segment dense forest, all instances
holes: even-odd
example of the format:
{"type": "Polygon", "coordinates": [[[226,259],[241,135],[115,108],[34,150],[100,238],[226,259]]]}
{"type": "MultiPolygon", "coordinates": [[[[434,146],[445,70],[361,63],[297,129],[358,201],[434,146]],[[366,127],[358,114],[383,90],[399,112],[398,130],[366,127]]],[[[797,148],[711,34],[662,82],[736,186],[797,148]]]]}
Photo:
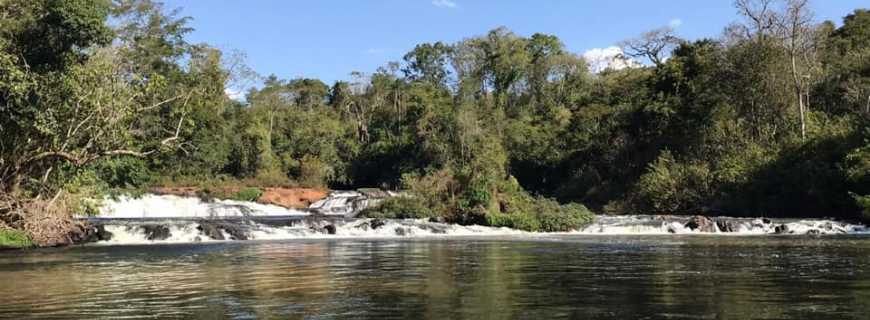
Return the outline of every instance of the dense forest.
{"type": "Polygon", "coordinates": [[[228,98],[225,90],[234,84],[258,78],[238,55],[187,41],[189,18],[152,0],[0,0],[0,229],[21,230],[39,244],[59,244],[76,225],[69,214],[92,211],[103,195],[169,185],[305,186],[335,188],[377,187],[406,191],[413,196],[393,199],[367,214],[388,217],[432,217],[450,222],[505,226],[536,231],[568,230],[590,222],[592,212],[604,214],[718,214],[734,216],[822,216],[858,220],[870,210],[870,10],[858,9],[836,22],[814,20],[806,0],[736,0],[735,21],[718,36],[697,40],[681,39],[667,26],[621,42],[623,67],[592,71],[581,55],[569,52],[557,36],[539,33],[526,37],[502,27],[455,43],[423,43],[373,73],[352,72],[350,80],[328,84],[316,79],[264,77],[241,101],[228,98]]]}

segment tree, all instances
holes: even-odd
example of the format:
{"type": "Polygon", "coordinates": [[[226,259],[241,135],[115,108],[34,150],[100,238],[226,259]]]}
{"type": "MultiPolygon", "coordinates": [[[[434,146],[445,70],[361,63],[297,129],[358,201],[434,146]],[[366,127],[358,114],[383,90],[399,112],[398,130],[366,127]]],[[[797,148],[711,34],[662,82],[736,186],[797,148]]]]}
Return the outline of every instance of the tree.
{"type": "Polygon", "coordinates": [[[450,74],[446,67],[451,48],[440,41],[433,44],[427,43],[417,45],[414,49],[406,54],[403,58],[406,65],[402,70],[407,78],[413,81],[420,81],[428,83],[435,86],[445,86],[447,79],[450,74]]]}
{"type": "Polygon", "coordinates": [[[662,27],[643,33],[640,37],[626,40],[619,44],[625,54],[633,58],[646,58],[656,66],[660,66],[666,58],[666,55],[675,47],[683,41],[673,35],[674,31],[672,27],[662,27]]]}

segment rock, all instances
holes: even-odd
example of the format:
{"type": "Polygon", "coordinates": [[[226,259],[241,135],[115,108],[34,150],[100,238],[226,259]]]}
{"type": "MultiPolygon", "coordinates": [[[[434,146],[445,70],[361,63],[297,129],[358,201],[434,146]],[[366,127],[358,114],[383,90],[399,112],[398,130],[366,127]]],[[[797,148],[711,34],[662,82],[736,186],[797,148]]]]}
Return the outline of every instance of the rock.
{"type": "Polygon", "coordinates": [[[765,228],[765,224],[763,220],[761,219],[755,219],[751,222],[751,226],[753,229],[756,228],[764,229],[765,228]]]}
{"type": "Polygon", "coordinates": [[[684,226],[692,230],[703,232],[715,232],[717,231],[715,222],[709,218],[704,216],[693,216],[684,226]]]}
{"type": "Polygon", "coordinates": [[[230,240],[249,240],[248,236],[243,228],[238,225],[234,224],[226,223],[219,224],[219,228],[223,230],[230,235],[230,240]]]}
{"type": "Polygon", "coordinates": [[[364,231],[368,231],[370,228],[370,222],[367,221],[359,224],[354,227],[356,228],[364,231]]]}
{"type": "Polygon", "coordinates": [[[786,224],[782,224],[782,225],[775,226],[774,231],[774,233],[778,234],[782,234],[789,233],[789,229],[787,225],[786,224]]]}
{"type": "Polygon", "coordinates": [[[200,223],[197,229],[204,235],[214,240],[225,240],[225,238],[219,227],[217,225],[210,223],[200,223]]]}
{"type": "Polygon", "coordinates": [[[337,232],[335,225],[330,224],[323,227],[323,228],[327,234],[333,235],[336,234],[336,230],[337,232]]]}
{"type": "Polygon", "coordinates": [[[371,229],[375,230],[379,228],[384,226],[387,223],[383,220],[379,219],[374,219],[370,221],[370,223],[371,229]]]}
{"type": "Polygon", "coordinates": [[[248,237],[244,229],[238,225],[230,223],[208,222],[203,222],[196,228],[204,235],[215,240],[227,240],[224,232],[230,235],[230,240],[248,240],[248,237]]]}
{"type": "Polygon", "coordinates": [[[445,218],[440,216],[435,216],[437,217],[430,217],[428,221],[430,222],[437,223],[446,223],[446,219],[445,218]]]}
{"type": "Polygon", "coordinates": [[[104,225],[87,225],[81,233],[76,236],[76,243],[89,243],[101,241],[107,241],[112,239],[113,235],[111,232],[106,231],[104,225]]]}
{"type": "Polygon", "coordinates": [[[732,221],[724,220],[725,219],[721,219],[716,221],[716,225],[718,228],[720,232],[736,232],[738,229],[732,221]]]}
{"type": "Polygon", "coordinates": [[[821,231],[817,229],[809,229],[806,234],[809,235],[820,235],[821,233],[821,231]]]}
{"type": "Polygon", "coordinates": [[[770,219],[766,218],[762,218],[761,220],[763,224],[767,225],[772,223],[772,221],[770,219]]]}
{"type": "Polygon", "coordinates": [[[167,226],[161,225],[143,225],[139,227],[144,231],[147,240],[152,241],[167,240],[171,235],[170,230],[167,226]]]}
{"type": "Polygon", "coordinates": [[[399,236],[405,236],[409,234],[410,234],[410,230],[404,227],[396,227],[395,229],[395,233],[399,236]]]}

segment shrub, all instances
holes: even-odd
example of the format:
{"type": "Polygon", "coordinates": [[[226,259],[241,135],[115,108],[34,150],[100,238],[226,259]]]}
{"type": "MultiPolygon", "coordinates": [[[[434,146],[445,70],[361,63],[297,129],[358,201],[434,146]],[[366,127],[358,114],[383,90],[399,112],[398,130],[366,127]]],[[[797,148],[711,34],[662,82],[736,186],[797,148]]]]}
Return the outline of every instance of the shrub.
{"type": "Polygon", "coordinates": [[[362,217],[389,219],[413,219],[434,217],[434,214],[430,208],[428,208],[422,200],[416,197],[399,196],[385,199],[381,203],[374,207],[363,210],[360,214],[362,217]]]}
{"type": "Polygon", "coordinates": [[[639,180],[637,186],[637,197],[635,205],[639,211],[653,213],[689,213],[693,210],[697,210],[704,206],[708,196],[712,177],[708,166],[704,163],[678,163],[670,152],[666,150],[653,162],[649,164],[648,170],[639,180]]]}
{"type": "Polygon", "coordinates": [[[11,229],[0,229],[0,247],[23,248],[35,246],[33,242],[29,235],[23,231],[11,229]]]}
{"type": "Polygon", "coordinates": [[[851,194],[857,203],[859,207],[863,208],[863,213],[862,218],[866,221],[870,221],[870,195],[862,196],[856,195],[858,194],[851,194]]]}
{"type": "Polygon", "coordinates": [[[486,215],[487,223],[488,225],[494,227],[504,227],[521,230],[534,232],[541,231],[541,224],[534,214],[523,212],[518,212],[509,214],[499,213],[494,213],[486,215]]]}
{"type": "Polygon", "coordinates": [[[583,205],[572,203],[564,205],[560,205],[553,200],[543,199],[538,201],[553,203],[546,206],[541,206],[541,210],[538,214],[538,220],[540,221],[541,231],[548,232],[561,232],[575,230],[580,228],[592,222],[595,216],[583,205]]]}
{"type": "Polygon", "coordinates": [[[255,201],[261,197],[263,193],[262,189],[251,187],[245,188],[237,192],[230,197],[232,200],[243,201],[255,201]]]}
{"type": "Polygon", "coordinates": [[[575,230],[591,222],[594,218],[594,214],[583,205],[572,203],[563,205],[552,199],[531,196],[520,188],[514,179],[509,179],[500,186],[499,203],[498,212],[489,213],[486,217],[486,223],[491,226],[498,227],[505,227],[534,232],[561,232],[575,230]]]}

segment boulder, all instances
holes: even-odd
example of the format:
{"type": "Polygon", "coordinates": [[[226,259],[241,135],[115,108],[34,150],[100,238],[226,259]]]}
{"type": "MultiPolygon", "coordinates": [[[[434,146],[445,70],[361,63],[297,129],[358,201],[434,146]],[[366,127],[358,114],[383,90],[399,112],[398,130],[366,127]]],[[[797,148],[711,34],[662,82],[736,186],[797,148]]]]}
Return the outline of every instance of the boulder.
{"type": "Polygon", "coordinates": [[[209,223],[200,223],[197,229],[204,235],[214,240],[225,240],[225,238],[219,227],[215,224],[209,223]]]}
{"type": "Polygon", "coordinates": [[[411,233],[410,229],[403,227],[396,227],[395,230],[396,235],[401,236],[405,236],[410,234],[411,233]]]}
{"type": "Polygon", "coordinates": [[[428,221],[430,222],[437,223],[446,223],[446,219],[444,217],[440,216],[436,216],[434,217],[430,217],[428,221]]]}
{"type": "Polygon", "coordinates": [[[326,233],[332,235],[336,234],[336,232],[337,230],[335,225],[330,224],[323,227],[323,228],[326,233]]]}
{"type": "Polygon", "coordinates": [[[89,243],[101,241],[107,241],[112,239],[113,235],[111,232],[106,231],[104,225],[87,225],[84,229],[76,238],[76,243],[89,243]]]}
{"type": "Polygon", "coordinates": [[[785,234],[790,232],[789,228],[786,224],[782,224],[774,227],[774,233],[779,234],[785,234]]]}
{"type": "Polygon", "coordinates": [[[704,232],[708,232],[712,233],[717,231],[716,223],[711,219],[705,216],[693,216],[684,226],[692,230],[697,231],[704,232]]]}
{"type": "Polygon", "coordinates": [[[737,225],[732,221],[727,220],[723,219],[720,219],[716,221],[716,225],[718,228],[720,232],[735,232],[739,229],[737,225]]]}
{"type": "Polygon", "coordinates": [[[155,241],[164,240],[168,239],[171,235],[170,229],[166,226],[162,225],[142,225],[140,227],[146,235],[146,239],[150,241],[155,241]]]}
{"type": "Polygon", "coordinates": [[[240,226],[235,224],[227,223],[223,223],[219,225],[219,228],[223,230],[230,235],[230,240],[249,240],[248,236],[244,229],[240,226]]]}
{"type": "Polygon", "coordinates": [[[374,219],[369,222],[370,224],[371,229],[373,229],[374,230],[384,226],[387,223],[383,220],[379,219],[374,219]]]}

